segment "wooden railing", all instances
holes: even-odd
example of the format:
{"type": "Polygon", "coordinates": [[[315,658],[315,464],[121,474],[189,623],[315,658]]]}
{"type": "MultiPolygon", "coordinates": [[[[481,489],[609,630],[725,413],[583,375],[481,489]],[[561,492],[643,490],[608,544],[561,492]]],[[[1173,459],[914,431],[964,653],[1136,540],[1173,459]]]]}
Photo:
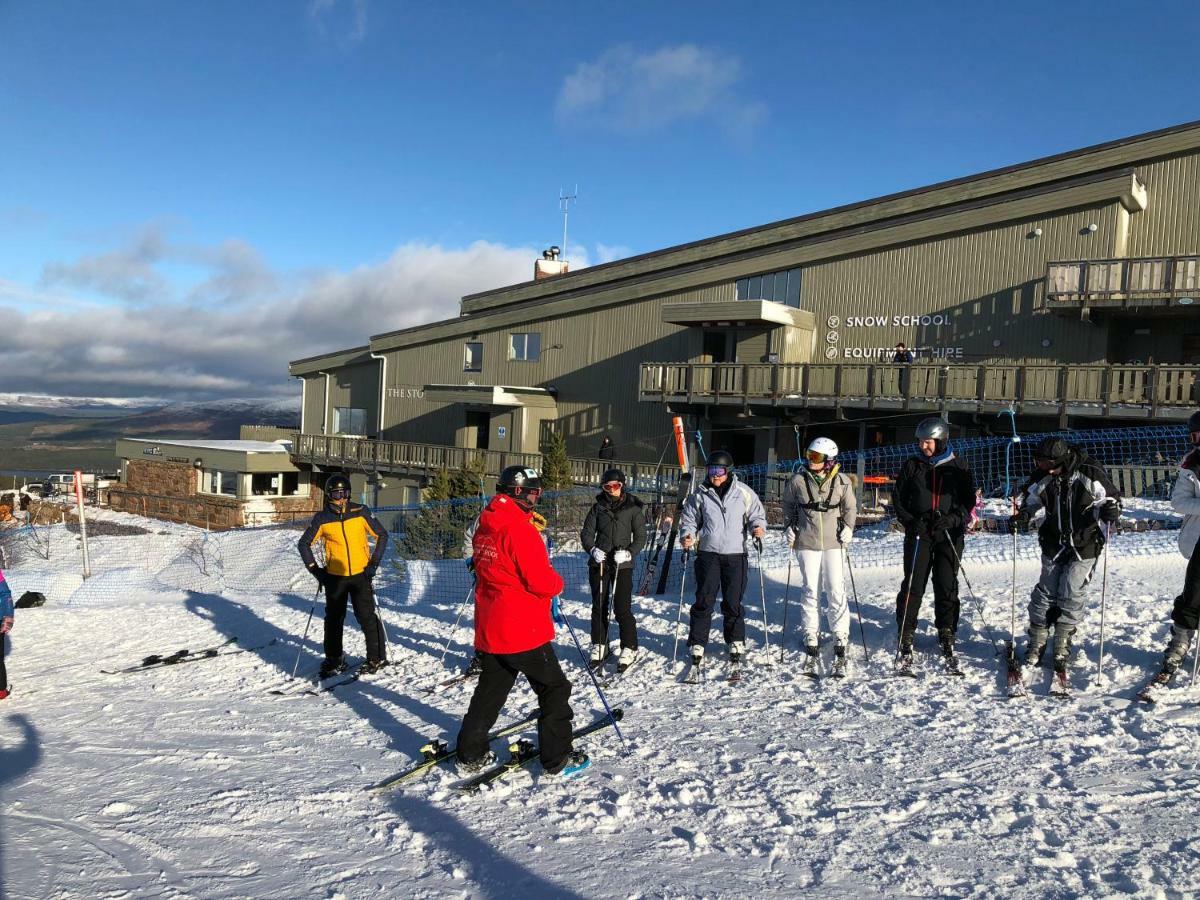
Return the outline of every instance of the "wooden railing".
{"type": "Polygon", "coordinates": [[[1200,256],[1176,256],[1143,258],[1054,261],[1047,264],[1046,297],[1052,303],[1076,305],[1084,302],[1138,306],[1140,301],[1191,299],[1200,304],[1200,256]]]}
{"type": "Polygon", "coordinates": [[[1019,411],[1045,414],[1110,416],[1140,418],[1185,418],[1196,406],[1200,366],[1048,365],[733,364],[646,363],[641,366],[640,400],[684,403],[848,408],[933,409],[996,411],[1012,406],[1019,411]]]}
{"type": "MultiPolygon", "coordinates": [[[[362,471],[409,472],[424,474],[444,469],[451,471],[481,467],[488,477],[496,477],[504,467],[519,465],[541,470],[543,463],[542,455],[439,445],[296,433],[292,436],[292,458],[298,462],[325,465],[335,465],[362,471]]],[[[627,461],[588,458],[568,458],[572,480],[579,485],[598,485],[605,469],[615,466],[622,469],[632,489],[651,489],[659,486],[672,488],[678,479],[679,466],[627,461]]]]}

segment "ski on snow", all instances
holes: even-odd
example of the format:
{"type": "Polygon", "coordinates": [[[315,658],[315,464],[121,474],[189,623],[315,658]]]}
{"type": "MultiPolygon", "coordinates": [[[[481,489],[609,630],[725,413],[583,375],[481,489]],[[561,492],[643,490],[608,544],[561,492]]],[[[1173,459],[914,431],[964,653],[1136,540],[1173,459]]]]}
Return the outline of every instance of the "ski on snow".
{"type": "Polygon", "coordinates": [[[365,663],[365,659],[348,666],[339,672],[335,673],[324,679],[308,677],[287,682],[283,685],[269,690],[270,694],[284,697],[295,696],[319,696],[336,688],[353,683],[359,680],[363,674],[362,668],[365,663]]]}
{"type": "MultiPolygon", "coordinates": [[[[423,746],[420,750],[422,761],[366,789],[371,793],[381,793],[395,789],[405,782],[423,774],[442,763],[455,758],[457,754],[457,747],[449,747],[444,741],[436,740],[423,746]]],[[[518,733],[536,722],[539,717],[538,712],[493,732],[488,737],[489,742],[518,733]]]]}
{"type": "Polygon", "coordinates": [[[215,658],[260,650],[275,644],[277,640],[273,639],[263,644],[252,647],[239,648],[222,652],[227,647],[235,643],[237,639],[234,637],[216,646],[195,651],[182,650],[167,656],[154,655],[145,658],[141,664],[117,670],[100,670],[102,674],[110,675],[129,674],[171,666],[192,663],[215,658]]]}
{"type": "MultiPolygon", "coordinates": [[[[539,751],[535,743],[527,740],[522,740],[509,745],[510,758],[504,762],[495,766],[456,785],[457,789],[463,792],[473,792],[485,786],[501,780],[511,774],[524,768],[538,758],[539,751]]],[[[614,720],[622,720],[624,710],[617,708],[612,711],[612,717],[605,716],[573,732],[572,738],[577,739],[611,726],[614,720]]]]}

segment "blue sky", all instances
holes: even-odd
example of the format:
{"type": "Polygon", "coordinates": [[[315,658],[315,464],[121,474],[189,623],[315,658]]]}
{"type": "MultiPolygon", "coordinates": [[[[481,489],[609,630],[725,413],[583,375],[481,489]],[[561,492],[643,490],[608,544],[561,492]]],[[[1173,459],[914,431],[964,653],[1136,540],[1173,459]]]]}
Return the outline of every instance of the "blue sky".
{"type": "Polygon", "coordinates": [[[285,360],[362,341],[367,335],[454,314],[458,294],[528,278],[533,251],[560,240],[557,192],[578,183],[581,197],[572,215],[572,257],[594,263],[1199,118],[1194,57],[1200,26],[1196,4],[1036,3],[974,4],[926,3],[414,3],[350,0],[279,2],[0,2],[0,328],[27,329],[66,319],[76,323],[42,357],[32,350],[9,371],[0,363],[0,390],[203,396],[287,391],[285,360]],[[74,340],[83,344],[75,369],[54,362],[74,340]],[[253,338],[288,320],[270,347],[253,338]],[[207,337],[178,336],[185,320],[207,337]]]}

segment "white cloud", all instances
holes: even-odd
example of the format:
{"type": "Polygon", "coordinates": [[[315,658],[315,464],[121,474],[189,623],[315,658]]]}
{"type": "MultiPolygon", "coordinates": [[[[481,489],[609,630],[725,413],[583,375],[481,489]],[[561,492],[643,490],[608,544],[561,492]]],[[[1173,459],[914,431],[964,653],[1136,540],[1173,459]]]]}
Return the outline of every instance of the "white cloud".
{"type": "Polygon", "coordinates": [[[632,250],[628,246],[622,245],[610,245],[602,243],[596,243],[597,260],[599,264],[603,264],[627,257],[632,255],[632,250]]]}
{"type": "Polygon", "coordinates": [[[710,120],[731,135],[743,137],[766,117],[766,105],[743,98],[738,90],[743,76],[739,57],[686,43],[639,54],[629,44],[612,47],[593,62],[582,63],[564,80],[557,97],[556,110],[559,122],[588,124],[631,133],[649,132],[686,120],[710,120]]]}
{"type": "Polygon", "coordinates": [[[309,23],[322,37],[331,38],[343,45],[360,43],[365,39],[367,31],[367,0],[311,0],[307,12],[309,23]]]}
{"type": "Polygon", "coordinates": [[[398,247],[385,262],[344,272],[280,273],[271,270],[253,247],[234,240],[210,247],[174,244],[159,230],[157,243],[141,233],[124,248],[71,262],[47,264],[49,288],[39,289],[0,279],[0,334],[10,336],[0,354],[0,382],[10,391],[75,395],[148,396],[198,398],[294,393],[287,374],[287,361],[366,343],[368,336],[458,315],[460,296],[530,279],[536,252],[533,247],[513,247],[480,241],[461,249],[413,242],[398,247]],[[200,269],[196,285],[159,294],[141,288],[167,281],[155,266],[183,260],[200,269]],[[118,298],[115,305],[73,296],[71,287],[118,298]]]}

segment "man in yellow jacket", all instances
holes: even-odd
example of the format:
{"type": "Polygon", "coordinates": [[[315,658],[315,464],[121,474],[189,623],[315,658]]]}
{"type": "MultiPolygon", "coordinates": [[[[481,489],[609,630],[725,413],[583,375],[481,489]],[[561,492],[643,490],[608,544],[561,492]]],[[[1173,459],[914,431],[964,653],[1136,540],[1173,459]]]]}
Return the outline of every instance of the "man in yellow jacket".
{"type": "Polygon", "coordinates": [[[363,667],[365,673],[374,672],[386,665],[386,639],[376,610],[372,582],[387,547],[387,532],[365,506],[350,502],[350,481],[345,475],[335,474],[325,484],[326,507],[315,515],[299,542],[299,551],[307,568],[324,588],[326,596],[326,609],[324,631],[324,660],[320,672],[321,679],[331,677],[345,668],[342,640],[347,601],[351,603],[366,638],[367,660],[363,667]],[[319,566],[311,548],[318,541],[323,542],[325,567],[319,566]],[[369,541],[372,537],[375,543],[372,550],[369,541]]]}

